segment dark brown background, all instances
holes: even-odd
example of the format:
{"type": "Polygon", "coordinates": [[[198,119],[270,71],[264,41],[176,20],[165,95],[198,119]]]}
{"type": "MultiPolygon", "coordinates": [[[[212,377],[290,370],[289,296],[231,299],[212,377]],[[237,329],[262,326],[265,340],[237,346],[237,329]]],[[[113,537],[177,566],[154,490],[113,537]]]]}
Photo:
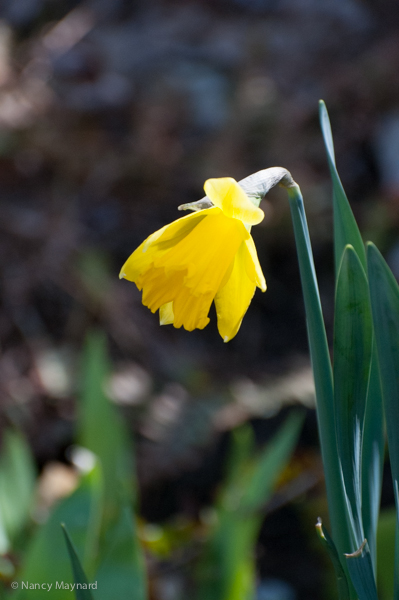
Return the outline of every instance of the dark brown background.
{"type": "Polygon", "coordinates": [[[313,547],[313,502],[323,503],[315,423],[303,309],[291,223],[284,191],[274,190],[263,206],[267,219],[252,231],[269,288],[265,295],[258,290],[237,337],[225,346],[217,332],[214,312],[206,330],[191,332],[159,327],[157,318],[142,306],[136,286],[116,278],[125,259],[149,233],[180,216],[175,207],[201,198],[203,182],[209,177],[228,176],[240,179],[260,169],[278,165],[289,169],[302,188],[306,204],[327,327],[331,333],[333,297],[331,189],[317,113],[319,97],[326,101],[333,127],[339,172],[363,232],[386,253],[394,271],[399,274],[399,8],[391,0],[215,0],[211,1],[113,0],[2,0],[0,11],[0,299],[0,387],[2,424],[16,423],[28,434],[40,467],[50,460],[65,460],[64,452],[72,441],[80,354],[86,333],[96,326],[107,333],[113,366],[110,395],[119,403],[136,435],[144,517],[159,522],[181,514],[193,517],[210,501],[221,476],[229,429],[249,419],[260,442],[265,441],[281,419],[280,407],[302,402],[309,412],[296,461],[311,482],[296,502],[272,513],[266,520],[259,547],[260,576],[281,578],[294,587],[298,598],[317,597],[319,580],[305,575],[312,564],[318,573],[323,561],[313,547]]]}

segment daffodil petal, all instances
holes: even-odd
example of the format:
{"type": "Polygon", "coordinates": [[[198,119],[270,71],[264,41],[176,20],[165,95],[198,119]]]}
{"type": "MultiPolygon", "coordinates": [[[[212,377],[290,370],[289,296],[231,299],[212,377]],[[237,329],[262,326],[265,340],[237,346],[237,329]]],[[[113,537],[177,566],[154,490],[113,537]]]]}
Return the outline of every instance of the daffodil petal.
{"type": "MultiPolygon", "coordinates": [[[[197,296],[210,293],[214,296],[220,287],[226,273],[229,268],[240,245],[249,235],[243,223],[235,219],[228,219],[219,209],[217,213],[210,214],[195,227],[187,237],[166,253],[155,258],[153,267],[157,269],[164,268],[167,277],[172,277],[173,272],[184,271],[184,286],[191,288],[191,293],[197,296]]],[[[174,308],[176,316],[176,306],[174,308]]]]}
{"type": "Polygon", "coordinates": [[[212,208],[187,215],[163,227],[152,234],[131,254],[124,264],[120,272],[119,278],[125,278],[130,281],[137,282],[140,276],[148,270],[151,266],[155,257],[163,254],[189,234],[205,217],[209,212],[218,213],[220,212],[218,208],[212,208]]]}
{"type": "Polygon", "coordinates": [[[245,240],[245,245],[247,251],[245,255],[246,259],[245,261],[245,265],[247,273],[251,280],[255,282],[256,286],[260,288],[264,292],[266,291],[267,287],[265,279],[259,261],[255,245],[251,235],[249,238],[245,240]]]}
{"type": "Polygon", "coordinates": [[[249,225],[255,225],[260,223],[264,219],[264,214],[262,210],[251,203],[248,197],[236,181],[232,178],[227,177],[223,178],[209,179],[205,182],[204,187],[205,192],[215,206],[220,208],[227,217],[238,219],[249,225]]]}
{"type": "Polygon", "coordinates": [[[194,295],[189,288],[182,286],[173,301],[174,320],[173,323],[176,328],[183,326],[187,331],[191,331],[197,328],[202,330],[209,322],[208,314],[213,298],[212,293],[198,295],[194,295]]]}
{"type": "Polygon", "coordinates": [[[218,292],[215,298],[215,304],[216,308],[219,333],[225,342],[229,341],[237,334],[244,316],[255,292],[256,286],[253,280],[249,277],[246,269],[247,255],[247,249],[244,241],[240,247],[235,257],[233,268],[230,277],[227,282],[218,292]]]}
{"type": "Polygon", "coordinates": [[[142,303],[155,313],[161,306],[172,301],[183,285],[184,275],[184,271],[174,271],[167,275],[164,269],[160,268],[152,268],[138,279],[136,283],[139,289],[143,289],[142,299],[142,303]]]}
{"type": "Polygon", "coordinates": [[[220,214],[220,209],[214,207],[202,210],[184,216],[163,227],[158,233],[162,234],[155,239],[150,240],[151,236],[144,243],[144,253],[148,250],[150,244],[156,244],[158,250],[166,250],[174,246],[185,237],[190,234],[193,229],[209,214],[220,214]]]}
{"type": "Polygon", "coordinates": [[[160,325],[162,325],[173,324],[174,320],[173,302],[168,302],[160,307],[159,312],[160,321],[160,325]]]}

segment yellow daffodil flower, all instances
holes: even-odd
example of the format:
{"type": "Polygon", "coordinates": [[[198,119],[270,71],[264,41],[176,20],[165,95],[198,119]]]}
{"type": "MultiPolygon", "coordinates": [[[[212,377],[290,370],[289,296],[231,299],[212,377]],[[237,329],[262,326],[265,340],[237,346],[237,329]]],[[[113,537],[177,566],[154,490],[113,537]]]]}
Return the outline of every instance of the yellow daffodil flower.
{"type": "Polygon", "coordinates": [[[251,226],[260,223],[264,217],[263,211],[251,203],[247,195],[233,178],[207,179],[203,189],[214,206],[193,213],[177,220],[150,235],[131,255],[121,269],[120,277],[135,282],[139,290],[143,290],[142,303],[153,311],[160,310],[160,324],[172,324],[178,328],[182,326],[187,330],[202,329],[209,323],[208,313],[213,300],[215,302],[219,332],[226,343],[236,335],[257,287],[265,292],[266,283],[259,263],[255,246],[250,231],[251,226]]]}

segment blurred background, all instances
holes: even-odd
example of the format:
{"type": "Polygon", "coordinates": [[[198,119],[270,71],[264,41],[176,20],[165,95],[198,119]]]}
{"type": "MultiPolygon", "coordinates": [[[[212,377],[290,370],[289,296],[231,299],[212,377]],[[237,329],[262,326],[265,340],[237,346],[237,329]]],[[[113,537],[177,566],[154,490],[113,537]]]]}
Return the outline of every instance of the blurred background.
{"type": "MultiPolygon", "coordinates": [[[[222,479],[232,429],[249,422],[258,445],[266,443],[295,404],[301,406],[306,416],[298,448],[273,497],[266,507],[256,551],[259,598],[289,600],[325,597],[329,567],[313,533],[318,514],[327,519],[314,413],[314,394],[307,347],[305,320],[291,223],[285,191],[273,190],[263,204],[266,220],[252,231],[269,288],[265,295],[257,291],[238,336],[226,345],[217,334],[214,309],[207,329],[190,333],[158,325],[158,318],[141,305],[141,295],[132,283],[117,280],[120,268],[131,252],[153,231],[181,216],[176,206],[202,198],[205,179],[230,175],[238,180],[265,167],[280,166],[289,169],[304,194],[328,333],[332,332],[333,278],[331,187],[318,119],[318,99],[325,99],[332,123],[339,173],[365,238],[375,241],[399,276],[399,8],[393,0],[90,0],[2,0],[0,6],[0,344],[1,427],[16,426],[26,434],[42,478],[50,465],[69,467],[67,450],[74,439],[83,342],[93,329],[105,332],[111,364],[106,393],[117,406],[136,442],[141,518],[151,524],[201,523],[222,479]]],[[[187,576],[186,562],[196,557],[175,552],[173,544],[161,561],[153,560],[150,571],[155,599],[178,598],[187,576]]],[[[388,474],[383,504],[392,501],[388,474]]]]}

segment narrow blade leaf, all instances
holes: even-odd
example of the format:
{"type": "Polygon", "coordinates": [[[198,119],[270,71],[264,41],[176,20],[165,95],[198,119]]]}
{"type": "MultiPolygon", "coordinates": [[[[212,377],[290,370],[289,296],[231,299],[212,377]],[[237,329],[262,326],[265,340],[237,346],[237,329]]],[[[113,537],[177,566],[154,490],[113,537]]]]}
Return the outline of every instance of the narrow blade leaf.
{"type": "Polygon", "coordinates": [[[354,216],[343,187],[336,168],[333,141],[330,122],[327,110],[324,102],[320,100],[319,109],[320,123],[327,153],[327,157],[333,185],[333,202],[334,224],[334,247],[336,272],[338,271],[346,244],[351,244],[354,248],[365,270],[366,268],[366,259],[364,246],[362,238],[354,216]]]}
{"type": "Polygon", "coordinates": [[[377,528],[379,515],[385,442],[383,408],[380,378],[375,341],[373,345],[372,358],[368,391],[363,438],[362,459],[362,513],[364,532],[368,542],[374,569],[376,573],[377,533],[377,528]]]}
{"type": "Polygon", "coordinates": [[[278,477],[289,460],[297,441],[303,422],[304,415],[300,413],[292,413],[271,441],[262,452],[258,459],[254,469],[246,485],[242,487],[242,495],[240,505],[240,511],[255,511],[262,508],[270,497],[278,477]]]}
{"type": "Polygon", "coordinates": [[[377,248],[371,242],[368,246],[369,275],[370,293],[376,343],[380,368],[382,390],[386,416],[389,451],[395,491],[398,492],[399,472],[399,337],[399,287],[391,271],[377,248]]]}
{"type": "Polygon", "coordinates": [[[346,554],[345,556],[347,563],[350,576],[354,587],[358,595],[359,600],[378,600],[377,591],[374,576],[370,553],[367,542],[365,539],[357,551],[352,554],[346,554]]]}
{"type": "Polygon", "coordinates": [[[349,588],[347,578],[334,543],[327,531],[323,526],[321,518],[319,518],[316,525],[316,531],[320,539],[328,553],[332,562],[337,580],[339,600],[349,600],[350,597],[349,592],[349,588]]]}
{"type": "MultiPolygon", "coordinates": [[[[376,528],[380,503],[384,447],[383,424],[383,410],[379,379],[379,372],[375,349],[372,363],[364,426],[362,450],[362,514],[364,531],[368,541],[373,562],[375,569],[376,528]]],[[[335,264],[337,273],[345,246],[349,244],[353,246],[365,270],[366,269],[365,252],[360,232],[351,209],[336,168],[333,139],[328,113],[324,102],[320,100],[320,121],[326,149],[333,187],[334,241],[335,264]]]]}
{"type": "MultiPolygon", "coordinates": [[[[329,511],[332,528],[332,535],[340,556],[351,548],[351,542],[347,519],[342,517],[346,514],[346,501],[337,449],[335,425],[334,399],[331,362],[314,265],[303,201],[299,188],[294,186],[287,189],[290,205],[297,250],[306,313],[309,343],[316,393],[318,426],[326,483],[329,511]]],[[[343,560],[344,569],[347,565],[343,560]]]]}
{"type": "Polygon", "coordinates": [[[90,590],[88,581],[80,562],[79,558],[64,524],[62,525],[62,529],[65,539],[71,563],[75,585],[75,596],[76,600],[94,600],[90,590]]]}
{"type": "Polygon", "coordinates": [[[0,459],[0,553],[5,553],[10,549],[10,545],[26,523],[33,503],[36,471],[32,454],[26,441],[22,435],[16,431],[8,430],[3,435],[2,451],[0,459]]]}
{"type": "Polygon", "coordinates": [[[101,600],[108,600],[113,597],[120,598],[129,598],[133,600],[146,600],[147,596],[146,576],[144,558],[137,533],[135,517],[127,507],[120,511],[119,519],[109,531],[106,540],[107,549],[98,569],[96,577],[97,584],[96,599],[101,600]]]}
{"type": "MultiPolygon", "coordinates": [[[[70,570],[67,559],[67,553],[62,533],[60,529],[60,523],[65,523],[72,535],[79,554],[82,558],[85,570],[90,576],[93,574],[95,555],[97,551],[101,513],[102,485],[100,464],[95,464],[92,470],[83,476],[79,486],[72,495],[62,501],[56,507],[46,523],[39,528],[30,545],[20,575],[21,581],[41,581],[51,583],[53,587],[45,593],[48,600],[66,600],[71,597],[70,589],[56,589],[57,582],[70,582],[70,570]]],[[[17,600],[25,600],[25,592],[20,586],[13,596],[17,600]]]]}
{"type": "Polygon", "coordinates": [[[353,551],[360,546],[364,538],[361,510],[361,451],[367,394],[370,370],[372,343],[372,324],[367,279],[359,259],[352,246],[346,246],[338,275],[335,305],[334,340],[334,399],[338,450],[345,485],[354,537],[353,551]]]}
{"type": "MultiPolygon", "coordinates": [[[[373,244],[368,243],[369,285],[376,344],[380,371],[382,392],[385,411],[389,452],[397,512],[397,523],[399,523],[399,385],[399,287],[391,271],[379,251],[373,244]]],[[[395,598],[399,598],[399,542],[396,538],[395,579],[395,598]]]]}
{"type": "Polygon", "coordinates": [[[269,499],[279,475],[289,460],[296,443],[303,421],[303,414],[294,412],[286,421],[271,441],[255,459],[248,457],[248,450],[251,445],[251,437],[247,429],[241,428],[239,434],[234,436],[232,452],[232,457],[238,458],[235,474],[233,460],[229,461],[229,469],[228,480],[221,492],[217,507],[217,523],[208,542],[198,568],[195,600],[239,600],[253,598],[255,594],[255,566],[253,550],[264,515],[261,510],[269,499]]]}
{"type": "Polygon", "coordinates": [[[134,482],[133,453],[128,440],[128,436],[123,422],[115,407],[111,403],[105,392],[106,379],[110,369],[105,336],[102,332],[94,331],[87,336],[83,356],[83,377],[81,398],[79,404],[78,425],[78,443],[95,454],[101,462],[104,482],[104,494],[105,512],[111,519],[116,517],[119,507],[119,503],[125,504],[131,502],[134,492],[132,482],[134,482]]]}

